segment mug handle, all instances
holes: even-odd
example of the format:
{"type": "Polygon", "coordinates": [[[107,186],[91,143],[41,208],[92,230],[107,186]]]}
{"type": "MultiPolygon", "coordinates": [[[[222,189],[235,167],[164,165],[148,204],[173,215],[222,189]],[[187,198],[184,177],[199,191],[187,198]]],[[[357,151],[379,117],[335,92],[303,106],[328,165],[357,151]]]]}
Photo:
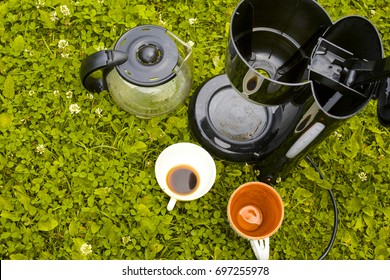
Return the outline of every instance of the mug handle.
{"type": "Polygon", "coordinates": [[[86,89],[92,92],[100,92],[107,89],[106,83],[103,77],[96,78],[91,75],[98,70],[103,70],[112,68],[118,65],[122,64],[128,60],[128,55],[124,52],[113,50],[102,50],[91,55],[86,58],[82,63],[80,69],[80,78],[83,85],[86,89]]]}
{"type": "Polygon", "coordinates": [[[175,205],[177,200],[174,198],[170,198],[170,200],[168,204],[167,209],[168,211],[172,211],[175,205]]]}
{"type": "Polygon", "coordinates": [[[269,237],[266,238],[261,240],[250,240],[250,243],[255,255],[258,261],[259,260],[268,260],[269,258],[269,237]]]}

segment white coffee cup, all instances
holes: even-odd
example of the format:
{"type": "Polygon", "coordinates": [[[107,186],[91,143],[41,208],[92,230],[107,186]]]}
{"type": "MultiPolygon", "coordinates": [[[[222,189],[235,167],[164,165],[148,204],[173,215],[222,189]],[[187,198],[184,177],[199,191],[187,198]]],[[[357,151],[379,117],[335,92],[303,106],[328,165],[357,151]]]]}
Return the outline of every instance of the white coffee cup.
{"type": "Polygon", "coordinates": [[[167,207],[168,211],[172,211],[177,201],[190,201],[200,198],[208,192],[214,184],[216,176],[216,168],[214,160],[206,150],[195,144],[184,142],[181,143],[173,144],[162,151],[158,157],[155,164],[155,173],[157,181],[162,190],[169,196],[171,197],[167,207]],[[189,175],[193,180],[189,179],[194,185],[196,181],[196,186],[192,186],[194,189],[185,189],[187,192],[179,191],[177,180],[175,189],[173,178],[175,171],[182,168],[188,171],[185,176],[191,173],[187,170],[191,170],[193,174],[189,175]]]}

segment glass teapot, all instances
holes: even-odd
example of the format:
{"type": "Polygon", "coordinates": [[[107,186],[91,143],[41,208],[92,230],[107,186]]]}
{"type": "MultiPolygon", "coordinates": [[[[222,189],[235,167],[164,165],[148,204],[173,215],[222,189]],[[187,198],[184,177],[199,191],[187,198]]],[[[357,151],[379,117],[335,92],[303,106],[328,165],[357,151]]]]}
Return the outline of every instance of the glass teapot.
{"type": "Polygon", "coordinates": [[[148,118],[168,113],[174,110],[185,100],[189,93],[192,85],[193,67],[192,48],[168,30],[159,26],[151,25],[142,25],[129,30],[118,39],[113,50],[105,50],[97,52],[87,57],[81,64],[80,73],[81,82],[86,89],[92,92],[100,92],[107,89],[117,105],[126,111],[139,117],[148,118]]]}

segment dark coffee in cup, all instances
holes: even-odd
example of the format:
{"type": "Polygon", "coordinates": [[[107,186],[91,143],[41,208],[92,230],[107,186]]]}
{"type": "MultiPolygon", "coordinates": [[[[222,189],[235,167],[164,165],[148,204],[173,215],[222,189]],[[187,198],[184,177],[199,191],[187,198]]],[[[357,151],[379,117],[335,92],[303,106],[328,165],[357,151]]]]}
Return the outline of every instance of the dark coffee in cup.
{"type": "Polygon", "coordinates": [[[168,172],[167,177],[167,184],[170,189],[174,192],[181,195],[185,195],[190,194],[196,190],[200,183],[199,176],[196,170],[192,167],[188,165],[179,165],[174,167],[168,172]]]}
{"type": "Polygon", "coordinates": [[[177,201],[191,201],[199,198],[205,195],[211,188],[215,182],[216,174],[216,167],[213,159],[209,153],[200,146],[192,143],[184,142],[171,145],[163,150],[156,160],[155,169],[156,178],[158,183],[161,188],[170,198],[167,208],[168,211],[173,211],[177,201]]]}

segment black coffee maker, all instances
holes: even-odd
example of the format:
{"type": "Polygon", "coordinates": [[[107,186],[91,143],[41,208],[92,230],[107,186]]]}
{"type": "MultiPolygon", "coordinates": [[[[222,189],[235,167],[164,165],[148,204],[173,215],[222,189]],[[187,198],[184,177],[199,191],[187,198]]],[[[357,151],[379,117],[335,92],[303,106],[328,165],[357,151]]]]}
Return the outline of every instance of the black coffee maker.
{"type": "Polygon", "coordinates": [[[378,119],[384,125],[390,125],[390,58],[384,59],[382,43],[377,30],[367,19],[359,16],[345,17],[333,23],[325,10],[314,0],[243,0],[237,7],[231,19],[231,27],[226,59],[226,74],[213,77],[200,86],[192,96],[189,108],[189,118],[193,135],[210,153],[219,158],[235,162],[245,162],[253,164],[260,173],[258,180],[268,183],[273,183],[280,177],[285,177],[298,161],[336,129],[346,120],[361,111],[371,99],[378,99],[378,119]]]}

